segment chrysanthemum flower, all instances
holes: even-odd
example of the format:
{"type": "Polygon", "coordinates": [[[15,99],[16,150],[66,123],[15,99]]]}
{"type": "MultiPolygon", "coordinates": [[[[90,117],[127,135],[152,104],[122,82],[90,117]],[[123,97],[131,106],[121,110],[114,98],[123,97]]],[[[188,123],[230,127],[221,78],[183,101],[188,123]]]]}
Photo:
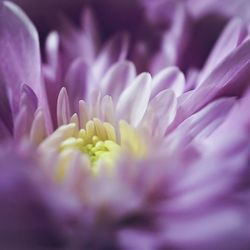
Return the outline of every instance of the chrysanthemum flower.
{"type": "MultiPolygon", "coordinates": [[[[138,73],[133,62],[128,61],[129,41],[126,33],[119,33],[104,44],[100,40],[93,16],[89,8],[84,11],[82,29],[78,30],[68,24],[63,33],[51,32],[46,45],[47,61],[42,65],[37,32],[33,25],[21,10],[10,2],[3,2],[0,11],[0,57],[1,101],[0,116],[1,138],[12,141],[18,146],[9,146],[13,152],[5,148],[0,156],[0,166],[7,164],[6,159],[11,158],[10,168],[2,167],[6,177],[0,177],[0,198],[3,204],[0,209],[0,218],[4,222],[0,229],[6,237],[0,240],[5,249],[17,248],[30,249],[42,248],[77,249],[246,249],[250,246],[249,237],[250,206],[249,191],[249,147],[250,117],[247,113],[250,97],[248,88],[250,79],[250,48],[249,31],[241,21],[233,19],[225,29],[202,70],[186,76],[176,67],[161,67],[167,64],[156,65],[158,59],[153,58],[156,72],[153,76],[148,73],[138,73]],[[10,198],[16,200],[10,214],[13,218],[5,231],[8,210],[11,205],[10,198]],[[18,190],[26,194],[25,198],[18,200],[18,190]],[[20,238],[21,224],[25,230],[20,238]],[[13,235],[13,243],[8,239],[13,235]]],[[[178,51],[182,48],[177,44],[171,52],[178,51]]]]}

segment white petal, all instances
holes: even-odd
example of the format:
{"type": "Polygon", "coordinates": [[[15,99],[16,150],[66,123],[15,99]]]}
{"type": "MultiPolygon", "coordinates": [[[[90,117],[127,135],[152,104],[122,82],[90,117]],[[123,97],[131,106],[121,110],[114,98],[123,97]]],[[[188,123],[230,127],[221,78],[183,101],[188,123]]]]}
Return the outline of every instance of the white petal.
{"type": "Polygon", "coordinates": [[[126,120],[134,126],[137,126],[140,122],[147,108],[151,92],[151,87],[152,79],[150,74],[148,73],[142,73],[124,90],[119,99],[117,105],[117,113],[119,117],[126,120]]]}
{"type": "Polygon", "coordinates": [[[163,90],[168,89],[172,89],[177,97],[181,95],[183,93],[185,85],[185,78],[183,73],[176,67],[169,67],[164,70],[160,71],[153,79],[152,86],[152,91],[151,98],[152,98],[157,95],[157,94],[163,90]]]}
{"type": "Polygon", "coordinates": [[[150,132],[156,136],[164,136],[165,133],[168,127],[173,121],[175,117],[176,113],[177,105],[177,101],[173,91],[168,89],[161,92],[155,97],[151,100],[148,106],[147,110],[145,114],[142,122],[142,126],[146,126],[149,131],[150,132]]]}
{"type": "Polygon", "coordinates": [[[102,93],[105,95],[110,95],[114,101],[117,101],[117,99],[120,95],[122,91],[136,76],[136,70],[134,64],[130,62],[126,61],[124,62],[119,62],[113,65],[105,75],[103,79],[100,84],[101,85],[102,93]]]}
{"type": "Polygon", "coordinates": [[[59,94],[57,104],[57,118],[58,126],[60,126],[64,124],[67,124],[70,120],[70,109],[68,96],[67,92],[65,88],[62,88],[59,94]]]}

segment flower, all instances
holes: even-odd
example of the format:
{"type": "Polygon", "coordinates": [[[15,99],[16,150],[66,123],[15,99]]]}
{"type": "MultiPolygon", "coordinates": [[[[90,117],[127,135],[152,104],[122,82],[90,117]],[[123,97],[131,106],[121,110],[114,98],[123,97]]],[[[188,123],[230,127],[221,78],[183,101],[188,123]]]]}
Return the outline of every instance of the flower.
{"type": "MultiPolygon", "coordinates": [[[[165,63],[159,58],[149,57],[156,74],[139,73],[138,64],[128,61],[130,48],[128,36],[124,33],[117,34],[103,45],[92,12],[88,9],[84,10],[82,26],[80,30],[67,23],[63,33],[54,32],[50,34],[46,46],[46,62],[41,63],[40,49],[36,29],[22,11],[11,2],[2,2],[0,12],[0,58],[1,98],[0,119],[3,152],[0,156],[0,165],[7,178],[0,177],[1,197],[0,219],[6,220],[11,199],[16,201],[9,231],[0,228],[7,237],[3,245],[7,248],[20,246],[25,249],[43,247],[69,249],[247,249],[249,245],[249,145],[250,117],[247,112],[250,98],[249,90],[250,70],[250,48],[249,31],[243,22],[233,18],[221,35],[203,68],[199,70],[182,73],[178,67],[165,63]],[[16,199],[17,190],[28,193],[25,199],[16,199]],[[35,210],[42,217],[37,217],[32,209],[34,204],[38,204],[35,210]],[[23,235],[20,239],[21,224],[25,227],[23,235]],[[12,142],[9,150],[5,148],[8,140],[12,142]],[[7,156],[14,162],[6,163],[7,156]],[[9,242],[10,234],[15,241],[9,242]],[[29,196],[27,189],[33,191],[29,196]]],[[[171,52],[180,52],[183,47],[178,43],[183,34],[175,22],[167,40],[179,37],[170,44],[171,52]]],[[[184,25],[185,7],[181,4],[175,17],[184,25]]]]}

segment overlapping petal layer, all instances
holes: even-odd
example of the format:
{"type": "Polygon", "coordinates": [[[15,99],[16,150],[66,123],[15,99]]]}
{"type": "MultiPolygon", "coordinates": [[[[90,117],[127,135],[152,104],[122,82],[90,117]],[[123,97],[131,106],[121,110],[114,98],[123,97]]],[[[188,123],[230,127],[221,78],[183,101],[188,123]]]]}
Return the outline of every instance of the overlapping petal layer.
{"type": "MultiPolygon", "coordinates": [[[[164,18],[155,16],[155,11],[161,4],[144,2],[145,8],[154,7],[148,14],[154,24],[167,23],[171,24],[162,37],[159,54],[151,54],[148,48],[122,30],[107,41],[102,40],[95,17],[90,9],[84,10],[80,29],[66,22],[62,32],[53,31],[49,36],[46,45],[46,62],[41,62],[37,33],[34,27],[22,11],[12,3],[6,2],[1,3],[0,16],[0,82],[1,86],[0,127],[1,142],[0,165],[0,229],[1,233],[0,244],[6,249],[54,249],[248,249],[250,245],[249,239],[250,205],[249,191],[250,129],[249,101],[250,65],[250,45],[248,25],[237,19],[232,19],[223,32],[203,67],[194,69],[191,58],[185,58],[192,33],[189,25],[196,14],[191,18],[186,3],[173,3],[175,11],[164,18]],[[146,68],[151,72],[139,73],[146,68]]],[[[170,6],[172,1],[161,1],[170,6]]]]}

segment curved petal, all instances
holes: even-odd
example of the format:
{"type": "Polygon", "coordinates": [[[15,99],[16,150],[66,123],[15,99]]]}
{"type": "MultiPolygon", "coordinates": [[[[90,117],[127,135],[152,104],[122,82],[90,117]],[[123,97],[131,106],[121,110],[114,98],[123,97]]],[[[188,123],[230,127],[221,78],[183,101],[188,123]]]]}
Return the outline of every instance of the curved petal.
{"type": "Polygon", "coordinates": [[[67,95],[67,90],[63,87],[60,92],[57,101],[57,125],[60,126],[66,124],[70,121],[71,112],[69,102],[68,93],[67,95]]]}
{"type": "Polygon", "coordinates": [[[189,116],[199,110],[211,101],[216,98],[220,96],[226,96],[231,95],[236,96],[242,94],[249,84],[250,80],[250,38],[236,49],[219,64],[213,71],[202,85],[198,88],[192,91],[182,103],[179,107],[178,112],[178,123],[182,121],[189,116]]]}
{"type": "Polygon", "coordinates": [[[28,85],[23,85],[21,91],[19,110],[16,116],[15,115],[14,126],[14,136],[19,139],[26,135],[28,135],[34,118],[34,114],[37,108],[38,102],[36,95],[28,85]]]}
{"type": "Polygon", "coordinates": [[[151,98],[155,97],[157,94],[163,90],[168,89],[172,89],[177,97],[181,95],[183,93],[185,85],[185,77],[183,73],[176,67],[169,67],[164,70],[160,71],[157,75],[154,76],[152,84],[152,89],[151,98]]]}
{"type": "Polygon", "coordinates": [[[36,94],[40,94],[41,68],[39,45],[38,35],[36,29],[23,12],[14,4],[10,2],[2,2],[0,10],[0,78],[5,84],[8,90],[12,107],[14,111],[17,110],[20,93],[19,93],[21,85],[28,84],[33,89],[36,94]]]}
{"type": "Polygon", "coordinates": [[[100,79],[108,68],[114,63],[123,60],[127,57],[129,42],[129,38],[127,34],[125,33],[121,33],[111,38],[106,44],[98,56],[94,64],[93,69],[93,74],[95,75],[96,79],[100,79]]]}
{"type": "Polygon", "coordinates": [[[178,138],[178,135],[187,143],[194,139],[201,138],[205,138],[209,136],[217,128],[223,123],[236,101],[234,97],[228,98],[222,98],[215,101],[210,104],[200,111],[193,115],[188,118],[178,126],[172,134],[173,138],[178,138]]]}
{"type": "Polygon", "coordinates": [[[168,89],[161,91],[158,95],[151,100],[141,123],[143,127],[144,126],[155,136],[164,136],[165,133],[168,127],[173,121],[175,117],[177,105],[177,101],[173,91],[169,89],[168,89]]]}
{"type": "Polygon", "coordinates": [[[100,45],[100,40],[98,27],[96,19],[91,9],[87,8],[86,8],[83,13],[82,18],[82,26],[93,47],[92,48],[93,52],[95,57],[98,49],[99,49],[100,45]]]}
{"type": "Polygon", "coordinates": [[[242,22],[240,19],[233,19],[227,26],[218,41],[210,55],[199,77],[198,82],[199,85],[203,83],[203,82],[209,75],[222,61],[227,56],[240,44],[247,33],[247,31],[242,22]]]}
{"type": "Polygon", "coordinates": [[[69,103],[72,111],[76,112],[78,111],[79,101],[84,99],[86,92],[87,85],[88,71],[88,67],[84,59],[78,58],[71,65],[66,75],[65,80],[65,87],[66,87],[69,98],[69,103]]]}
{"type": "Polygon", "coordinates": [[[124,90],[119,99],[117,105],[117,112],[119,117],[128,121],[133,125],[136,126],[139,124],[147,108],[147,106],[149,101],[151,90],[151,81],[152,83],[151,77],[149,73],[142,73],[124,90]]]}
{"type": "Polygon", "coordinates": [[[122,91],[136,76],[136,70],[134,64],[130,62],[126,61],[122,62],[119,62],[113,65],[105,75],[100,84],[103,94],[106,95],[106,94],[112,96],[113,101],[116,102],[122,91]]]}

